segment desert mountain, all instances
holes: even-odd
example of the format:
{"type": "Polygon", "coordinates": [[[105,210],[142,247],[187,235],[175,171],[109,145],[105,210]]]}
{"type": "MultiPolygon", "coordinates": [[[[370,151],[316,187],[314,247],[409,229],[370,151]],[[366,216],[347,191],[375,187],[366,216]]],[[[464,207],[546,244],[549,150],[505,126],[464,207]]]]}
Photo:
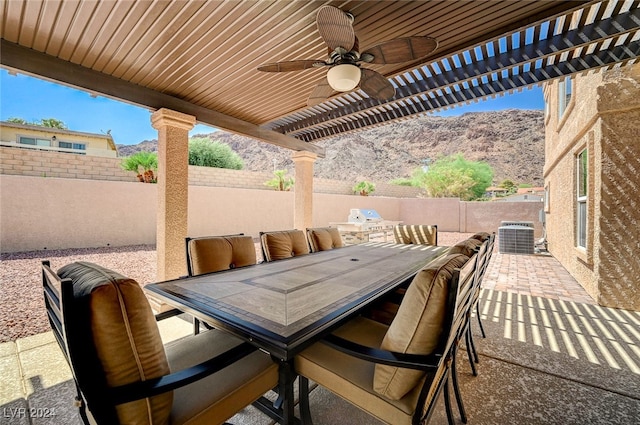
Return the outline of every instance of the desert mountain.
{"type": "MultiPolygon", "coordinates": [[[[543,183],[544,147],[544,131],[543,112],[536,110],[506,110],[493,112],[468,113],[455,117],[426,116],[389,124],[364,131],[344,135],[316,142],[326,149],[326,156],[315,163],[315,176],[330,179],[357,181],[364,179],[383,182],[402,177],[409,177],[414,169],[434,160],[443,155],[462,153],[466,159],[486,162],[494,168],[494,181],[498,183],[507,178],[517,183],[528,183],[540,187],[543,183]]],[[[293,173],[293,164],[290,151],[267,143],[261,143],[253,139],[221,131],[217,131],[203,136],[229,144],[244,160],[246,170],[257,171],[269,171],[275,169],[288,169],[293,173]]],[[[142,142],[136,145],[118,145],[119,156],[127,156],[137,151],[157,151],[157,140],[142,142]]]]}

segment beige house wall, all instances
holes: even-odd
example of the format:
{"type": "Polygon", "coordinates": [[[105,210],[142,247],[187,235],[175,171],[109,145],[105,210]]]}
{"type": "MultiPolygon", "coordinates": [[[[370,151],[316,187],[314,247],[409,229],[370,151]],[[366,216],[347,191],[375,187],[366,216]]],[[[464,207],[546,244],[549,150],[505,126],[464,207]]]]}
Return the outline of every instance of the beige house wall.
{"type": "Polygon", "coordinates": [[[574,77],[572,99],[562,119],[557,118],[558,82],[548,83],[545,87],[545,97],[550,108],[546,128],[545,185],[550,192],[546,214],[549,250],[601,305],[612,307],[640,310],[640,225],[640,209],[638,205],[640,197],[640,64],[602,73],[574,77]],[[577,156],[584,148],[588,148],[587,249],[577,248],[576,225],[577,156]]]}
{"type": "Polygon", "coordinates": [[[28,125],[24,125],[5,122],[0,122],[0,145],[5,146],[17,146],[21,149],[25,150],[32,149],[38,152],[44,149],[55,151],[63,151],[67,153],[85,154],[90,156],[109,157],[116,158],[117,152],[114,141],[110,135],[105,135],[72,131],[60,129],[28,125]],[[19,136],[52,140],[51,146],[47,147],[19,144],[19,136]],[[58,147],[59,142],[81,143],[86,145],[86,150],[72,150],[58,147]]]}
{"type": "MultiPolygon", "coordinates": [[[[157,185],[127,182],[0,175],[0,252],[8,252],[146,244],[156,244],[156,225],[157,185]]],[[[540,203],[522,203],[516,206],[503,202],[461,202],[456,199],[402,198],[314,193],[313,227],[327,226],[330,222],[346,222],[351,208],[376,209],[384,219],[412,224],[437,224],[440,231],[496,231],[501,220],[537,221],[540,203]],[[516,218],[513,213],[515,207],[521,212],[516,218]],[[465,209],[466,215],[459,215],[465,209]]],[[[242,233],[257,237],[260,231],[283,230],[293,228],[294,193],[269,190],[199,186],[190,185],[188,191],[188,236],[197,236],[242,233]]]]}

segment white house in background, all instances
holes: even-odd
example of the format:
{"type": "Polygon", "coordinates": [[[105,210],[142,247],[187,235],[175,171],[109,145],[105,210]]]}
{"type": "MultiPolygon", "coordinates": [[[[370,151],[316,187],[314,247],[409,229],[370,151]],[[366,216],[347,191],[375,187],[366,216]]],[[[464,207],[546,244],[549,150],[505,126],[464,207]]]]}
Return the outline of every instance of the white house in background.
{"type": "Polygon", "coordinates": [[[26,125],[3,121],[0,121],[0,146],[63,152],[75,154],[105,157],[118,157],[117,148],[110,134],[99,134],[79,132],[69,130],[30,125],[26,125]]]}

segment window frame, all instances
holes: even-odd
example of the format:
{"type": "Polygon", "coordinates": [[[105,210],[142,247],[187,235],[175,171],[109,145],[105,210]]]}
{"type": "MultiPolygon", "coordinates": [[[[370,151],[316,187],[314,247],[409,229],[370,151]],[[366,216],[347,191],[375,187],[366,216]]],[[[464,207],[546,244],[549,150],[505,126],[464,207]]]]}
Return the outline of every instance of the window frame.
{"type": "Polygon", "coordinates": [[[18,135],[18,143],[19,145],[23,145],[39,147],[51,147],[51,140],[35,136],[26,136],[18,135]],[[26,139],[33,140],[34,143],[27,143],[23,142],[23,139],[26,139]]]}
{"type": "Polygon", "coordinates": [[[586,251],[588,243],[588,206],[589,184],[589,151],[586,147],[577,153],[576,158],[576,207],[575,228],[576,232],[575,245],[578,248],[586,251]]]}

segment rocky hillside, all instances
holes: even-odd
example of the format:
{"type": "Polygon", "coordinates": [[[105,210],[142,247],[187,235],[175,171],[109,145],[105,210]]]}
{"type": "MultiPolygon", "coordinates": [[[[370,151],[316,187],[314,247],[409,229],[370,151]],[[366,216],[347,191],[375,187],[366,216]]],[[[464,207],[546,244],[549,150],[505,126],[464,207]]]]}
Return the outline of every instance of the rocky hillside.
{"type": "MultiPolygon", "coordinates": [[[[494,181],[498,183],[505,179],[510,179],[517,183],[527,183],[539,186],[543,185],[544,143],[543,112],[534,110],[508,110],[496,112],[468,113],[455,117],[443,117],[427,116],[390,124],[360,132],[345,135],[317,142],[326,149],[326,157],[318,160],[315,165],[315,176],[323,178],[354,181],[365,179],[377,181],[387,181],[402,177],[409,177],[414,169],[443,155],[462,153],[466,159],[486,161],[494,168],[494,181]]],[[[229,144],[243,159],[247,170],[261,171],[286,168],[292,171],[291,151],[252,139],[224,132],[218,131],[203,136],[229,144]]],[[[154,141],[144,141],[137,145],[118,145],[120,156],[127,156],[137,151],[155,151],[158,143],[154,141]]]]}

